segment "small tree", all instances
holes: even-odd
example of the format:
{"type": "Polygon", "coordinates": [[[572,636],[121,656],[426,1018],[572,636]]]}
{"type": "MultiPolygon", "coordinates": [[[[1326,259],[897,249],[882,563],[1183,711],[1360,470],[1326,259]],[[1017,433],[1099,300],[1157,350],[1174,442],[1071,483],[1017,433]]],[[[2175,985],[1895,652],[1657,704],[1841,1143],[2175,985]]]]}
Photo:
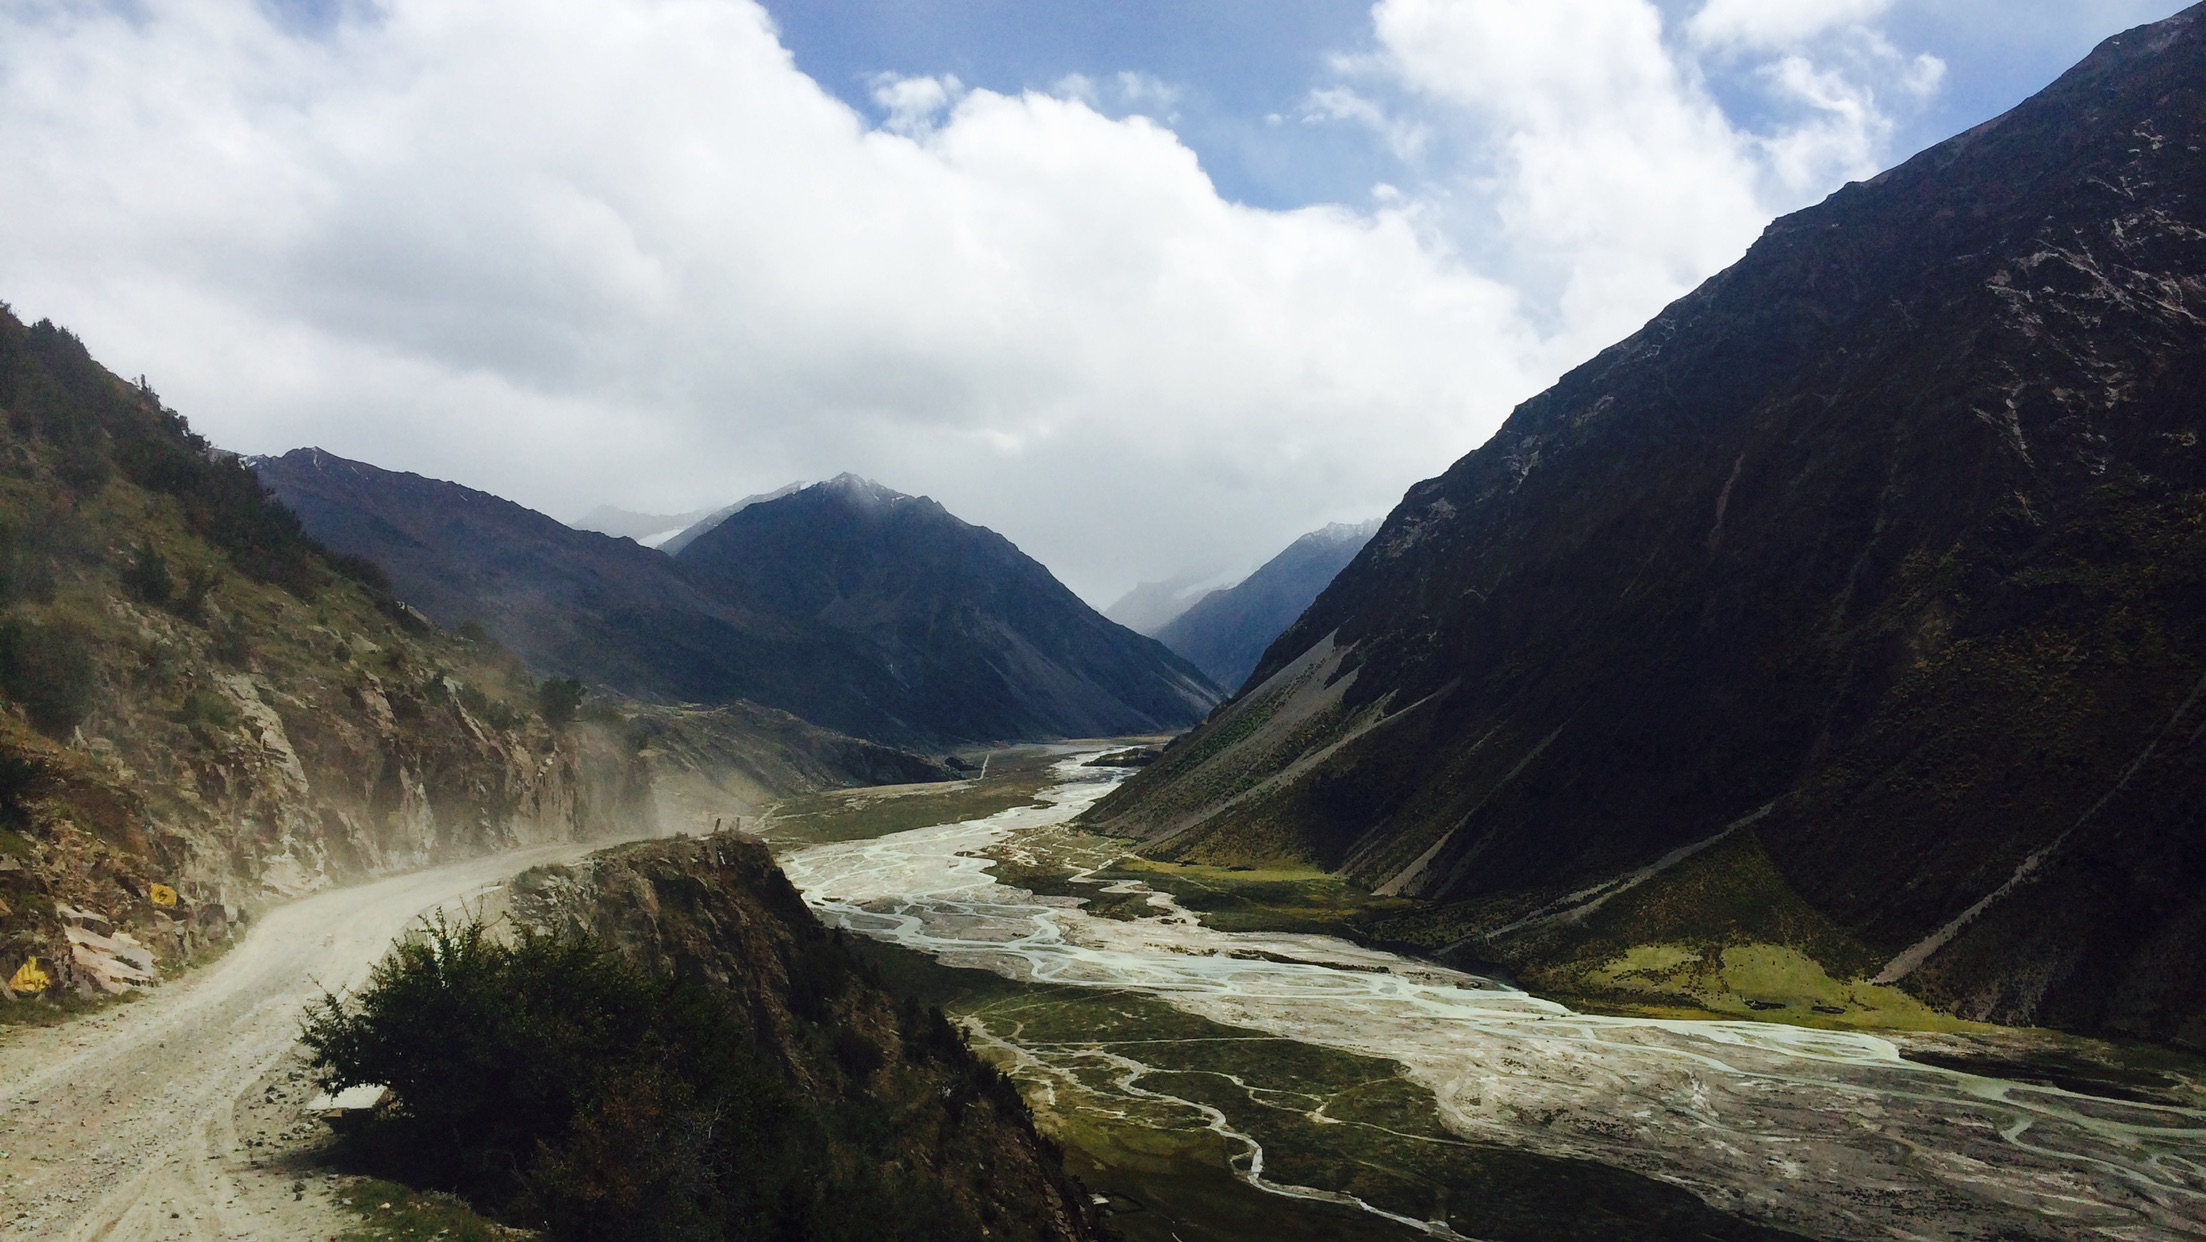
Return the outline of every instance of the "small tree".
{"type": "Polygon", "coordinates": [[[88,715],[98,680],[92,641],[82,628],[67,621],[42,625],[20,617],[0,624],[0,684],[9,698],[22,706],[32,725],[50,736],[64,736],[88,715]]]}
{"type": "Polygon", "coordinates": [[[549,678],[538,687],[538,707],[543,719],[554,728],[561,728],[573,720],[583,701],[585,690],[577,678],[549,678]]]}
{"type": "Polygon", "coordinates": [[[206,617],[207,602],[220,581],[220,572],[210,565],[202,564],[191,567],[187,572],[185,590],[175,602],[175,610],[178,615],[193,621],[203,621],[206,617]]]}
{"type": "Polygon", "coordinates": [[[174,579],[165,557],[148,542],[141,542],[132,551],[131,560],[122,573],[123,584],[132,596],[142,602],[156,606],[165,606],[174,595],[175,587],[174,579]]]}

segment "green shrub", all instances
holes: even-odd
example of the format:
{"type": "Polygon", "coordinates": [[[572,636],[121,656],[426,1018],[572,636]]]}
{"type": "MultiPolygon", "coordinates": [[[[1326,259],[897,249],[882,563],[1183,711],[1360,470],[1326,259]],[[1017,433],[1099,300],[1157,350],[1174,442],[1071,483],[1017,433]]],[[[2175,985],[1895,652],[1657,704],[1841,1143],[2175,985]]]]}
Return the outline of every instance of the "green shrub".
{"type": "Polygon", "coordinates": [[[246,627],[234,617],[215,630],[209,653],[219,662],[228,667],[243,669],[250,665],[251,653],[246,627]]]}
{"type": "Polygon", "coordinates": [[[382,1083],[396,1095],[399,1107],[360,1136],[366,1156],[409,1183],[454,1189],[499,1212],[547,1224],[558,1238],[728,1238],[758,1236],[780,1209],[780,1190],[799,1175],[804,1136],[790,1134],[800,1113],[752,1038],[712,999],[683,984],[642,975],[589,940],[522,934],[511,945],[492,938],[479,920],[453,925],[440,918],[394,949],[351,1002],[326,996],[304,1023],[303,1038],[329,1086],[382,1083]]]}
{"type": "Polygon", "coordinates": [[[56,578],[51,557],[51,542],[39,523],[0,523],[0,607],[20,600],[50,604],[54,597],[56,578]]]}
{"type": "MultiPolygon", "coordinates": [[[[880,1105],[867,1098],[826,1098],[800,1093],[755,1028],[698,985],[643,973],[591,939],[519,933],[509,943],[493,936],[479,919],[454,924],[439,917],[394,948],[351,999],[328,996],[309,1010],[301,1032],[325,1087],[385,1084],[395,1102],[348,1140],[348,1156],[408,1184],[458,1191],[492,1214],[544,1229],[558,1241],[615,1238],[640,1242],[805,1239],[820,1242],[978,1241],[984,1232],[938,1180],[914,1171],[885,1171],[880,1105]]],[[[837,1061],[868,1074],[888,1063],[887,1051],[847,1031],[828,1039],[837,1061]]],[[[952,1087],[961,1102],[987,1094],[1018,1103],[1008,1080],[976,1060],[952,1087]]],[[[854,970],[847,953],[825,950],[791,966],[794,975],[832,964],[840,982],[854,970]]]]}
{"type": "Polygon", "coordinates": [[[165,557],[148,543],[142,541],[132,550],[130,562],[122,572],[122,584],[133,599],[158,607],[167,605],[175,592],[175,582],[165,557]]]}
{"type": "Polygon", "coordinates": [[[0,623],[0,690],[23,708],[33,726],[50,736],[65,736],[89,714],[98,682],[92,638],[81,626],[67,620],[41,624],[21,616],[0,623]]]}
{"type": "Polygon", "coordinates": [[[210,565],[196,565],[187,571],[184,591],[175,599],[173,610],[180,616],[196,622],[205,621],[207,601],[220,581],[220,572],[210,565]]]}
{"type": "Polygon", "coordinates": [[[242,719],[237,709],[220,695],[195,689],[187,692],[174,718],[181,724],[194,728],[227,730],[236,726],[242,719]]]}
{"type": "Polygon", "coordinates": [[[569,677],[549,678],[539,686],[537,694],[539,714],[554,728],[561,728],[574,719],[582,703],[585,691],[579,680],[569,677]]]}

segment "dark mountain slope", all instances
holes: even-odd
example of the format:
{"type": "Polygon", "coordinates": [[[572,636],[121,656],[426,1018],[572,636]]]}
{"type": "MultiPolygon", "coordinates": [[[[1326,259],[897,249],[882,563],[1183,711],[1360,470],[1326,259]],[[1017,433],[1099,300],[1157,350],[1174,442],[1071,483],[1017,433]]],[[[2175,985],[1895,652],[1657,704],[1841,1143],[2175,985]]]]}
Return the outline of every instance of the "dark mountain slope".
{"type": "Polygon", "coordinates": [[[751,495],[733,503],[700,515],[676,534],[655,546],[667,556],[674,556],[698,538],[716,527],[735,513],[756,503],[779,499],[802,489],[806,484],[799,482],[788,484],[769,492],[751,495]]]}
{"type": "Polygon", "coordinates": [[[749,699],[861,737],[912,744],[1170,730],[1195,722],[1215,699],[1215,691],[1162,647],[1106,623],[998,535],[957,521],[928,500],[931,524],[867,527],[877,543],[807,544],[802,524],[822,517],[814,501],[784,510],[797,496],[741,509],[747,530],[770,532],[756,562],[686,552],[678,560],[624,540],[575,529],[503,499],[450,483],[380,469],[310,449],[255,461],[261,477],[323,543],[384,566],[398,595],[444,626],[475,622],[541,672],[572,675],[634,695],[707,704],[749,699]],[[814,575],[831,555],[838,573],[894,586],[834,610],[781,580],[814,575]],[[916,610],[901,620],[884,620],[907,602],[916,610]]]}
{"type": "Polygon", "coordinates": [[[1211,592],[1155,632],[1157,640],[1190,661],[1221,686],[1240,687],[1272,643],[1285,631],[1377,531],[1377,521],[1360,524],[1334,524],[1302,536],[1235,586],[1211,592]]]}
{"type": "Polygon", "coordinates": [[[631,694],[712,703],[742,696],[807,715],[780,692],[771,671],[792,661],[819,663],[814,636],[790,631],[771,616],[699,592],[667,557],[628,540],[579,530],[494,495],[418,475],[388,471],[313,448],[253,461],[263,480],[324,544],[382,565],[399,595],[440,624],[456,627],[472,620],[540,671],[575,675],[631,694]]]}
{"type": "Polygon", "coordinates": [[[1298,853],[1393,891],[1455,901],[1453,929],[1503,957],[1529,928],[1575,925],[1570,906],[1538,907],[1741,823],[1786,882],[1882,977],[1969,1015],[2206,1041],[2206,448],[2206,23],[2198,8],[2109,41],[2051,88],[2007,115],[1773,225],[1743,260],[1517,411],[1491,442],[1409,493],[1366,549],[1267,654],[1242,699],[1105,804],[1096,818],[1187,857],[1298,853]]]}
{"type": "Polygon", "coordinates": [[[959,737],[1097,736],[1174,730],[1196,721],[1216,700],[1216,690],[1193,668],[1158,644],[1103,618],[1001,535],[960,521],[931,499],[906,496],[849,474],[788,496],[748,506],[699,536],[675,557],[681,568],[714,593],[841,636],[862,646],[888,677],[874,703],[894,719],[959,737]]]}

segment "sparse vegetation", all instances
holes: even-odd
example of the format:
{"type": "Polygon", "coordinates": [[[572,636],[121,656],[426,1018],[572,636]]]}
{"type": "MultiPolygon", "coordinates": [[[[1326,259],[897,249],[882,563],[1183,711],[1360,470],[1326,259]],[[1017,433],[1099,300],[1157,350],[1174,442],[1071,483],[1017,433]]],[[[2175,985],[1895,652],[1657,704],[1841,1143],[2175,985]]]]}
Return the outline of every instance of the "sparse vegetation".
{"type": "Polygon", "coordinates": [[[66,618],[44,621],[18,616],[0,622],[0,685],[9,699],[20,705],[33,726],[49,736],[65,736],[89,713],[98,683],[92,640],[84,626],[66,618]]]}
{"type": "Polygon", "coordinates": [[[341,1236],[338,1242],[500,1242],[528,1235],[522,1231],[502,1226],[477,1214],[460,1198],[444,1192],[422,1193],[383,1179],[363,1178],[347,1188],[346,1202],[358,1216],[361,1222],[341,1236]]]}
{"type": "Polygon", "coordinates": [[[777,847],[870,839],[908,830],[984,817],[1015,807],[1037,805],[1036,795],[1054,782],[1048,771],[1056,757],[1041,748],[991,755],[987,779],[970,778],[955,782],[831,791],[786,800],[770,807],[761,829],[777,847]]]}
{"type": "Polygon", "coordinates": [[[574,720],[585,696],[584,688],[578,679],[568,677],[555,677],[545,680],[539,687],[537,693],[538,711],[547,724],[556,729],[561,728],[574,720]]]}
{"type": "MultiPolygon", "coordinates": [[[[984,1236],[979,1221],[968,1218],[929,1178],[887,1167],[868,1148],[882,1142],[880,1104],[869,1099],[807,1099],[750,1026],[698,985],[643,973],[591,939],[520,932],[500,939],[478,920],[453,923],[439,919],[394,949],[354,998],[326,997],[309,1015],[302,1034],[327,1085],[387,1084],[398,1104],[350,1139],[350,1157],[411,1185],[457,1192],[498,1217],[543,1228],[553,1239],[928,1239],[984,1236]]],[[[804,958],[791,1007],[823,1020],[854,967],[839,945],[827,940],[804,958]]],[[[826,1033],[833,1058],[861,1080],[887,1064],[889,1052],[854,1030],[826,1033]]]]}

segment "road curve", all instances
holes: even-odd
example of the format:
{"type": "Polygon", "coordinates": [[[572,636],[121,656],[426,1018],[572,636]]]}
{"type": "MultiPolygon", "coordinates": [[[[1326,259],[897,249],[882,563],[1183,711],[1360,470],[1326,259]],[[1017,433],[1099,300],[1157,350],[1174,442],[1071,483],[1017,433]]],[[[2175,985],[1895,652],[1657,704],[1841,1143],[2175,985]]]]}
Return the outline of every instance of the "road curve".
{"type": "Polygon", "coordinates": [[[217,963],[123,1005],[55,1027],[13,1029],[0,1037],[0,1239],[295,1239],[333,1236],[345,1222],[330,1188],[318,1177],[311,1189],[281,1157],[286,1135],[265,1130],[298,1120],[295,1102],[285,1113],[266,1106],[281,1093],[298,1094],[295,1053],[300,1013],[323,988],[340,989],[358,982],[397,936],[425,912],[482,894],[528,866],[565,861],[610,844],[597,841],[535,846],[316,894],[271,910],[217,963]]]}

